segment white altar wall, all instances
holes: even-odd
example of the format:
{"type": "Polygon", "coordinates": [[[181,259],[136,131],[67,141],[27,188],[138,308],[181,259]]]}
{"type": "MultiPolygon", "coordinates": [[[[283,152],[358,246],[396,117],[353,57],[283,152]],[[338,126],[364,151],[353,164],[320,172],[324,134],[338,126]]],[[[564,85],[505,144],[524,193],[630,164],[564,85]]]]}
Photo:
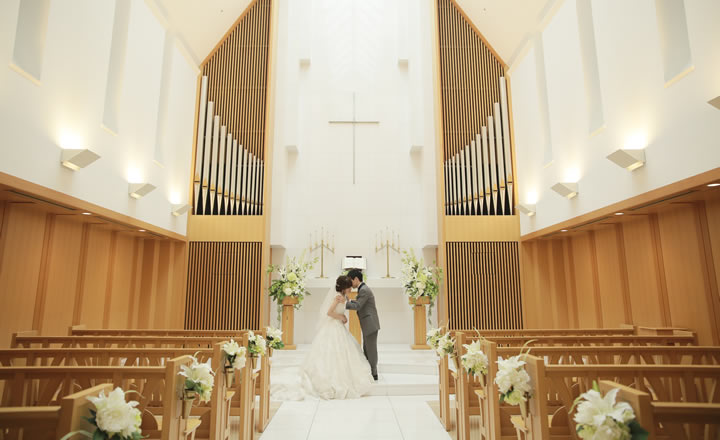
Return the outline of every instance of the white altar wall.
{"type": "MultiPolygon", "coordinates": [[[[431,2],[402,0],[370,0],[359,2],[348,0],[279,0],[279,13],[273,161],[271,226],[272,262],[282,263],[286,255],[297,256],[308,246],[310,233],[325,225],[335,236],[336,253],[325,257],[325,274],[330,277],[338,276],[343,256],[360,255],[367,257],[369,284],[375,289],[383,327],[380,343],[391,337],[410,343],[412,327],[411,309],[398,289],[380,289],[371,282],[386,275],[386,254],[374,252],[376,232],[388,226],[400,233],[400,245],[427,254],[426,261],[433,262],[437,240],[437,213],[435,159],[435,128],[432,61],[431,2]],[[355,159],[356,181],[353,185],[353,131],[350,125],[330,125],[330,119],[352,119],[352,92],[356,94],[356,115],[358,119],[377,120],[378,124],[357,126],[355,134],[355,159]],[[402,330],[394,331],[390,323],[396,323],[402,330]],[[411,154],[412,145],[421,147],[411,154]]],[[[322,302],[322,296],[332,284],[329,280],[325,287],[312,288],[314,295],[298,314],[295,328],[301,344],[310,331],[306,313],[322,302]]],[[[400,255],[392,253],[390,267],[391,275],[399,276],[400,255]]],[[[319,276],[320,269],[318,265],[312,276],[319,276]]]]}

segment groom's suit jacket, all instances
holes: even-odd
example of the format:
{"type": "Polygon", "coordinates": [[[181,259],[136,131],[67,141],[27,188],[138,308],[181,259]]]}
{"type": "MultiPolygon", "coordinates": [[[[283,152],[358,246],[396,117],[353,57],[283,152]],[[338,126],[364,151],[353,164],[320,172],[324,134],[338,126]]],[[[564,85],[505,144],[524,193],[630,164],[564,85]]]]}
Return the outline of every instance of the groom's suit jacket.
{"type": "Polygon", "coordinates": [[[366,284],[362,283],[358,288],[358,294],[356,300],[350,300],[346,302],[346,309],[351,310],[356,310],[359,320],[363,335],[370,335],[376,332],[380,329],[380,325],[373,292],[366,284]]]}

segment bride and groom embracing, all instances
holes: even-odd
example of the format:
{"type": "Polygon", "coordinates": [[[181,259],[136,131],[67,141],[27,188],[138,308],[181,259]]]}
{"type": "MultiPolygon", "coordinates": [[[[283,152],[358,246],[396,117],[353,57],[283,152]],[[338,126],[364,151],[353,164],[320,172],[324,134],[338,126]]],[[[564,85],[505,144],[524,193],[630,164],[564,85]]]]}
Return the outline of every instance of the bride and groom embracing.
{"type": "Polygon", "coordinates": [[[330,289],[319,311],[319,319],[312,345],[297,373],[282,377],[273,378],[271,393],[275,400],[300,400],[307,396],[329,399],[339,399],[358,398],[368,393],[373,382],[378,380],[377,365],[378,360],[377,347],[377,338],[380,325],[373,292],[363,281],[363,273],[359,270],[351,270],[348,275],[338,277],[334,289],[330,289]],[[346,310],[357,310],[363,336],[363,350],[345,326],[347,322],[346,310]],[[351,300],[347,297],[352,288],[357,288],[358,292],[356,300],[351,300]]]}

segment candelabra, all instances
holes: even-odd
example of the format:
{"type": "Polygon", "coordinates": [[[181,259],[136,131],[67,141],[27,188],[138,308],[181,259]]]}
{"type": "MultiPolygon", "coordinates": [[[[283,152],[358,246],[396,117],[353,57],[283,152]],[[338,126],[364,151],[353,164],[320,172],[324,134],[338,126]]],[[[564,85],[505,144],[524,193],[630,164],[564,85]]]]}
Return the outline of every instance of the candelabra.
{"type": "Polygon", "coordinates": [[[376,234],[376,248],[375,246],[376,253],[386,249],[386,276],[382,278],[392,278],[389,273],[390,255],[390,250],[400,253],[399,234],[386,228],[384,232],[382,230],[376,234]],[[397,243],[395,240],[397,237],[397,243]]]}
{"type": "Polygon", "coordinates": [[[334,255],[335,248],[334,243],[334,233],[332,236],[332,240],[331,242],[329,232],[322,227],[318,237],[317,231],[310,234],[310,244],[309,249],[311,253],[319,249],[321,254],[320,258],[321,270],[320,279],[325,279],[324,272],[324,251],[327,250],[334,255]]]}

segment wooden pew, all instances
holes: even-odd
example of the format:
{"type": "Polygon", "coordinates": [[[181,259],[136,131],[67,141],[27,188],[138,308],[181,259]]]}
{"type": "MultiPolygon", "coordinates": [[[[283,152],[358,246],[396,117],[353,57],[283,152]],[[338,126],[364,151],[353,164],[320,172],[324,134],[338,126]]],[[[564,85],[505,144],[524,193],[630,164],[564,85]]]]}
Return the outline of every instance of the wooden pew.
{"type": "MultiPolygon", "coordinates": [[[[568,335],[562,330],[559,335],[550,334],[550,330],[544,330],[545,335],[487,336],[486,339],[494,341],[497,349],[505,356],[517,354],[522,346],[529,341],[534,353],[546,353],[560,361],[567,359],[583,358],[591,362],[593,357],[600,362],[609,358],[610,354],[616,351],[623,354],[628,361],[640,357],[649,364],[652,356],[691,357],[694,363],[706,362],[713,358],[715,363],[719,363],[717,347],[707,347],[695,349],[692,345],[697,340],[696,333],[684,330],[672,329],[672,333],[645,335],[568,335]],[[686,352],[673,354],[673,349],[690,349],[686,352]],[[645,353],[638,351],[642,347],[649,348],[649,352],[645,353]]],[[[451,430],[450,399],[455,384],[447,359],[439,359],[439,368],[440,420],[447,430],[451,430]]],[[[458,334],[463,334],[466,339],[465,344],[479,338],[474,330],[469,332],[459,331],[452,332],[457,342],[458,334]]],[[[488,357],[493,363],[498,356],[488,357]]],[[[462,347],[461,343],[455,347],[462,347]]]]}
{"type": "Polygon", "coordinates": [[[550,435],[565,435],[575,431],[575,426],[568,412],[576,398],[582,393],[590,389],[594,381],[611,380],[646,393],[655,401],[667,403],[671,407],[685,406],[691,408],[701,408],[707,404],[720,405],[720,397],[717,392],[720,381],[720,366],[688,365],[545,365],[542,358],[527,355],[525,359],[527,363],[526,369],[535,388],[534,397],[530,399],[530,416],[520,423],[516,416],[512,423],[530,439],[543,439],[550,435]]]}
{"type": "Polygon", "coordinates": [[[248,330],[234,330],[230,329],[222,330],[196,330],[174,329],[88,329],[85,324],[71,326],[69,329],[69,336],[186,336],[209,337],[234,338],[239,339],[248,330]]]}
{"type": "Polygon", "coordinates": [[[650,394],[610,381],[600,381],[599,387],[603,395],[614,388],[618,388],[617,401],[627,402],[632,407],[639,424],[648,431],[650,440],[662,439],[685,440],[716,440],[720,435],[720,404],[686,403],[652,401],[650,394]]]}
{"type": "MultiPolygon", "coordinates": [[[[90,335],[78,336],[39,336],[33,331],[28,332],[19,332],[12,335],[11,347],[36,348],[86,348],[90,347],[99,348],[158,348],[175,349],[188,348],[196,351],[204,349],[211,350],[214,343],[222,341],[228,338],[224,336],[182,336],[181,330],[174,336],[149,336],[105,335],[95,336],[90,335]]],[[[265,357],[261,357],[258,379],[258,388],[257,392],[260,397],[258,430],[262,433],[270,421],[270,374],[271,362],[265,357]]],[[[247,334],[247,331],[240,331],[240,336],[247,334]]],[[[236,399],[240,398],[240,394],[236,394],[236,399]]],[[[258,333],[264,334],[264,330],[258,333]]]]}
{"type": "Polygon", "coordinates": [[[80,417],[74,417],[76,408],[92,405],[87,398],[93,396],[98,396],[100,392],[109,393],[112,389],[112,384],[103,384],[70,395],[63,398],[59,405],[55,406],[31,407],[0,407],[0,438],[7,440],[21,438],[35,440],[56,440],[68,433],[79,429],[90,430],[90,426],[88,422],[80,417]]]}
{"type": "Polygon", "coordinates": [[[11,407],[46,407],[51,406],[72,408],[71,422],[61,422],[59,428],[64,434],[77,428],[78,418],[88,415],[92,404],[85,399],[75,399],[71,405],[66,399],[78,396],[67,391],[77,386],[93,390],[93,381],[109,387],[121,386],[125,390],[138,390],[139,409],[143,412],[149,405],[158,404],[162,407],[162,426],[154,417],[148,416],[143,417],[143,433],[155,439],[170,440],[184,440],[194,438],[195,432],[200,425],[200,419],[182,419],[180,394],[184,381],[178,374],[181,366],[192,362],[190,355],[168,360],[167,367],[0,367],[0,380],[10,385],[7,400],[11,407]]]}

